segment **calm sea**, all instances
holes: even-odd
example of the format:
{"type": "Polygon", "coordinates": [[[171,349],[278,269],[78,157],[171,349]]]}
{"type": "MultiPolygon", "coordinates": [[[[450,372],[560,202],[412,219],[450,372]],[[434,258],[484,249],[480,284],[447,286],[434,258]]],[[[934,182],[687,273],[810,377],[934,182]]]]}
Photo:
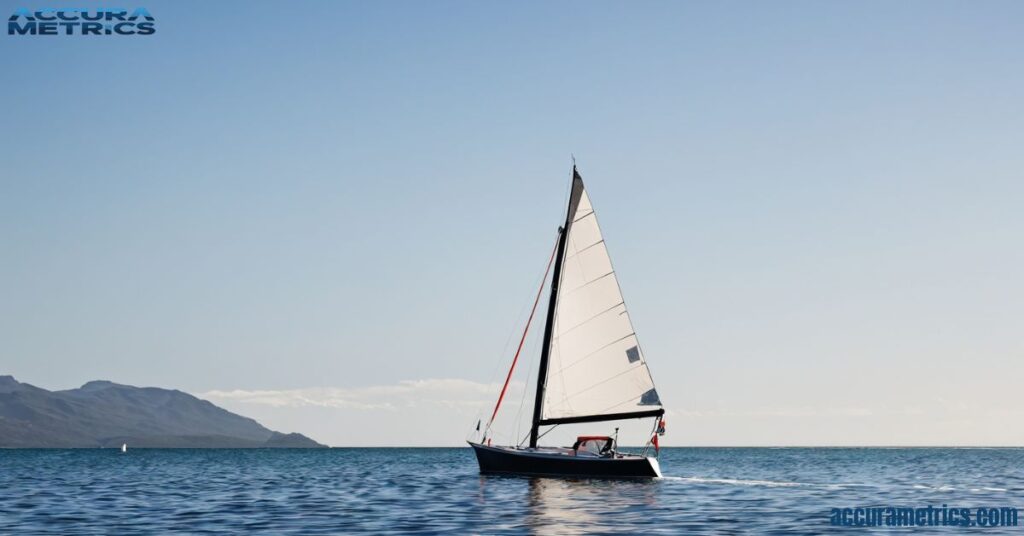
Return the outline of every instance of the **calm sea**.
{"type": "MultiPolygon", "coordinates": [[[[0,533],[53,534],[263,533],[274,534],[422,533],[545,534],[598,533],[681,533],[710,534],[834,532],[829,523],[829,509],[864,506],[942,507],[1012,506],[1024,509],[1024,449],[873,449],[663,448],[660,462],[667,478],[644,481],[571,480],[480,476],[469,448],[395,449],[265,450],[145,450],[0,450],[0,533]]],[[[1006,529],[971,529],[976,534],[1024,533],[1024,526],[1006,529]]],[[[960,533],[961,527],[938,527],[929,532],[960,533]]],[[[849,528],[847,533],[871,532],[863,528],[849,528]]]]}

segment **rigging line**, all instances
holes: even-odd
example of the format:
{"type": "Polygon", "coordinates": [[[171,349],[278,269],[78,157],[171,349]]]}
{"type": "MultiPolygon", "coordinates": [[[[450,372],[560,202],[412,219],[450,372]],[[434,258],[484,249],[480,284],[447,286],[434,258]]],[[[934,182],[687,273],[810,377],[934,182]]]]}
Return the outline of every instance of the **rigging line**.
{"type": "MultiPolygon", "coordinates": [[[[514,326],[519,324],[530,304],[527,300],[523,305],[515,317],[513,327],[509,332],[501,352],[495,360],[493,369],[488,378],[487,385],[491,385],[500,368],[502,360],[500,357],[506,355],[515,332],[514,326]]],[[[482,422],[482,415],[486,414],[486,402],[481,402],[475,415],[482,422]]],[[[538,284],[534,278],[535,284],[543,285],[543,279],[538,284]]],[[[546,274],[539,274],[546,278],[546,274]]],[[[476,430],[476,433],[480,434],[480,430],[476,430]]]]}
{"type": "MultiPolygon", "coordinates": [[[[495,361],[492,371],[488,377],[487,385],[490,385],[500,369],[501,361],[501,357],[505,355],[508,349],[515,332],[514,326],[509,332],[505,341],[502,349],[495,361]]],[[[515,318],[513,326],[518,325],[529,303],[525,302],[522,306],[515,318]]],[[[482,402],[477,410],[477,417],[482,420],[482,415],[485,414],[485,403],[482,402]]]]}
{"type": "Polygon", "coordinates": [[[554,426],[538,436],[538,440],[542,438],[560,425],[556,424],[554,426]]]}
{"type": "Polygon", "coordinates": [[[552,264],[554,260],[558,241],[556,241],[556,245],[552,250],[540,287],[538,291],[530,314],[528,318],[516,352],[502,389],[492,414],[485,430],[489,430],[495,418],[507,389],[523,346],[545,285],[546,280],[552,264]]]}
{"type": "MultiPolygon", "coordinates": [[[[526,397],[530,380],[532,377],[533,363],[536,361],[531,361],[530,366],[526,369],[528,371],[519,407],[515,418],[516,426],[516,435],[519,435],[519,427],[526,397]]],[[[538,344],[538,340],[536,336],[531,340],[528,350],[528,355],[536,355],[535,351],[538,344]]]]}
{"type": "MultiPolygon", "coordinates": [[[[557,423],[543,433],[539,435],[537,439],[539,440],[559,426],[557,423]]],[[[520,447],[529,440],[530,433],[529,433],[516,445],[520,447]]]]}
{"type": "MultiPolygon", "coordinates": [[[[516,415],[514,420],[515,424],[515,435],[519,435],[520,430],[521,418],[525,397],[531,376],[532,368],[532,362],[530,367],[528,369],[528,374],[525,383],[520,403],[517,409],[516,415]]],[[[532,355],[532,345],[530,352],[532,355]]]]}
{"type": "Polygon", "coordinates": [[[660,423],[661,418],[660,416],[655,418],[654,423],[651,434],[648,434],[651,436],[647,441],[641,453],[641,456],[646,456],[650,446],[651,446],[654,434],[656,434],[659,423],[660,423]]]}

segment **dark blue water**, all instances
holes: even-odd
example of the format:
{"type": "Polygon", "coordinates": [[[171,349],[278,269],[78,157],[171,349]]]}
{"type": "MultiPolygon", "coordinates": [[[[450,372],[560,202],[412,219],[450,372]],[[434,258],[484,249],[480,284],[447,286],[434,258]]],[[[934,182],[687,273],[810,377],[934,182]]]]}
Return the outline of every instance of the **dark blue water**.
{"type": "MultiPolygon", "coordinates": [[[[574,480],[479,476],[472,452],[466,448],[444,449],[217,450],[130,450],[126,455],[114,450],[0,450],[0,533],[49,534],[155,534],[175,531],[191,533],[339,534],[360,533],[685,533],[710,534],[833,532],[828,515],[832,507],[879,506],[1024,506],[1024,449],[751,449],[691,448],[663,449],[661,459],[665,479],[641,481],[574,480]]],[[[972,533],[1024,533],[1024,526],[1009,529],[975,528],[972,533]]],[[[962,528],[942,527],[930,531],[961,532],[962,528]]],[[[848,532],[869,532],[860,527],[848,532]]]]}

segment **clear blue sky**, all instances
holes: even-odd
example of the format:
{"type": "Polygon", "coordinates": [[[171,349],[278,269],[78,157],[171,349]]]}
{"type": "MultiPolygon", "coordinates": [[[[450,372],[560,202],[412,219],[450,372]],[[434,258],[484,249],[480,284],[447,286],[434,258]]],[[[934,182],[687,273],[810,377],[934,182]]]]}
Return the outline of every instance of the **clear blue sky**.
{"type": "MultiPolygon", "coordinates": [[[[457,444],[474,417],[465,407],[485,399],[510,356],[501,352],[532,294],[562,212],[571,154],[575,154],[602,222],[628,305],[671,419],[668,441],[675,444],[1022,444],[1024,366],[1024,4],[1017,2],[413,2],[195,3],[144,1],[158,23],[153,37],[0,37],[4,129],[0,129],[0,371],[45,388],[69,388],[95,378],[197,392],[246,391],[211,399],[285,430],[295,429],[334,444],[457,444]],[[367,403],[401,398],[407,410],[367,403]]],[[[3,13],[42,3],[6,1],[3,13]]]]}

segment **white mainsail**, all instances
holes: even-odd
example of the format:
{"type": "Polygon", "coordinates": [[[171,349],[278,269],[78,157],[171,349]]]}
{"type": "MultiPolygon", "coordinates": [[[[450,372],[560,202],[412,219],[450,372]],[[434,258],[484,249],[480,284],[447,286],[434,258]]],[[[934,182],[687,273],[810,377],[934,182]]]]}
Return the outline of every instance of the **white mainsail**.
{"type": "Polygon", "coordinates": [[[542,421],[611,415],[662,409],[661,403],[629,317],[610,258],[589,198],[577,176],[580,197],[569,225],[557,298],[541,415],[542,421]]]}

